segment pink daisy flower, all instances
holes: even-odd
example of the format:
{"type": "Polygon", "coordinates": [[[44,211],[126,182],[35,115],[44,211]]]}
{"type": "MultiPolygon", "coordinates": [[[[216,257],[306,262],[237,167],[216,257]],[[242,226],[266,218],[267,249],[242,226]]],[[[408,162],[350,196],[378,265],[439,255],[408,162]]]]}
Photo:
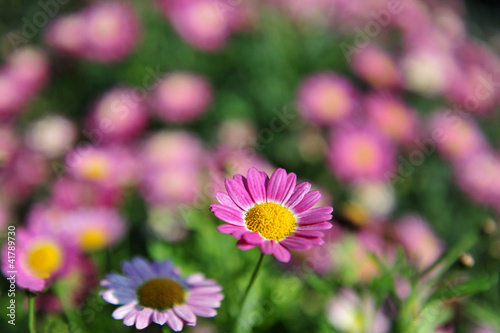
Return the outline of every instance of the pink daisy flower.
{"type": "Polygon", "coordinates": [[[377,132],[370,128],[366,127],[346,127],[333,131],[330,140],[330,149],[328,157],[330,167],[337,177],[342,180],[350,182],[358,182],[384,180],[387,173],[391,172],[396,168],[395,149],[391,142],[377,132]]]}
{"type": "Polygon", "coordinates": [[[426,221],[418,216],[410,215],[402,218],[395,226],[396,234],[404,248],[407,252],[410,259],[416,264],[419,269],[424,269],[430,265],[441,256],[444,250],[444,247],[441,241],[435,234],[426,221]]]}
{"type": "Polygon", "coordinates": [[[223,47],[232,32],[234,23],[230,15],[225,15],[222,8],[223,4],[219,5],[210,0],[197,0],[183,1],[176,0],[172,1],[164,0],[159,2],[165,14],[170,20],[173,26],[180,36],[188,43],[195,47],[203,50],[214,51],[223,47]]]}
{"type": "Polygon", "coordinates": [[[214,317],[217,313],[214,308],[219,308],[224,297],[221,286],[216,281],[206,278],[200,273],[193,274],[185,278],[181,277],[179,269],[175,267],[170,260],[150,263],[140,257],[136,257],[130,261],[123,262],[122,267],[125,275],[113,274],[108,274],[105,280],[100,283],[106,290],[99,292],[103,299],[109,303],[120,305],[112,314],[113,319],[123,319],[124,325],[129,326],[135,325],[137,329],[144,329],[153,322],[162,325],[167,324],[173,331],[182,331],[183,325],[196,326],[197,316],[204,317],[214,317]]]}
{"type": "Polygon", "coordinates": [[[403,143],[408,144],[412,143],[418,136],[418,118],[415,111],[413,110],[397,97],[390,94],[382,93],[368,95],[365,99],[365,108],[370,120],[378,130],[384,134],[390,139],[403,143]]]}
{"type": "Polygon", "coordinates": [[[297,178],[294,173],[288,173],[283,169],[277,169],[270,178],[263,172],[251,167],[246,178],[238,174],[231,179],[226,179],[225,184],[228,195],[222,192],[217,193],[216,197],[220,204],[211,204],[211,210],[215,216],[228,224],[221,225],[217,228],[219,232],[231,235],[239,240],[236,246],[245,251],[258,245],[263,254],[273,254],[280,262],[288,262],[291,256],[288,249],[306,250],[315,245],[322,245],[324,234],[320,231],[332,228],[331,220],[333,207],[320,207],[312,208],[318,201],[322,195],[317,191],[309,191],[312,184],[305,182],[296,185],[297,178]]]}
{"type": "Polygon", "coordinates": [[[475,154],[479,151],[483,151],[487,150],[488,144],[486,140],[475,122],[471,119],[466,119],[451,110],[436,113],[431,119],[428,126],[430,134],[438,149],[447,159],[455,161],[467,158],[475,154]]]}
{"type": "MultiPolygon", "coordinates": [[[[71,245],[61,238],[42,232],[37,232],[27,229],[17,229],[17,234],[16,247],[14,251],[15,255],[15,266],[14,270],[17,270],[16,283],[19,287],[36,292],[42,291],[56,278],[65,276],[72,268],[73,263],[76,258],[76,251],[71,245]]],[[[13,270],[8,260],[2,260],[2,270],[5,276],[10,276],[9,272],[13,270]]],[[[4,243],[2,250],[2,258],[8,258],[9,247],[8,243],[4,243]]]]}
{"type": "Polygon", "coordinates": [[[90,116],[87,120],[87,128],[90,132],[92,136],[107,142],[122,141],[128,140],[141,132],[147,126],[148,114],[146,107],[141,100],[137,99],[135,92],[132,88],[124,87],[119,87],[111,90],[104,94],[95,104],[90,116]]]}
{"type": "Polygon", "coordinates": [[[106,248],[118,242],[123,236],[126,230],[125,222],[119,214],[114,209],[104,208],[81,208],[77,210],[69,212],[66,217],[66,222],[62,227],[62,232],[78,246],[83,252],[90,252],[106,248]]]}
{"type": "Polygon", "coordinates": [[[352,114],[356,105],[355,95],[356,95],[355,89],[348,80],[334,73],[320,73],[307,77],[299,88],[297,99],[297,105],[299,113],[313,124],[326,125],[331,125],[345,119],[352,114]]]}
{"type": "Polygon", "coordinates": [[[390,88],[399,87],[401,83],[400,74],[395,61],[390,54],[376,45],[369,45],[362,48],[358,52],[353,55],[352,62],[352,67],[354,71],[357,74],[375,88],[390,88]]]}
{"type": "Polygon", "coordinates": [[[199,117],[202,113],[206,111],[212,100],[211,88],[208,82],[202,77],[193,73],[181,72],[174,72],[161,79],[158,83],[150,99],[150,105],[162,119],[168,122],[181,123],[191,121],[199,117]]]}

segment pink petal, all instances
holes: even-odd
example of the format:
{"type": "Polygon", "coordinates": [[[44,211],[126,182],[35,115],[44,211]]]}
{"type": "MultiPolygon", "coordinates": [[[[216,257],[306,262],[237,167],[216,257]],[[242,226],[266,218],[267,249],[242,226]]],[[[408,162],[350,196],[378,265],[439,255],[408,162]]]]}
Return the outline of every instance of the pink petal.
{"type": "Polygon", "coordinates": [[[294,192],[285,204],[289,209],[291,209],[297,205],[304,197],[311,187],[311,183],[304,182],[297,185],[294,192]]]}
{"type": "Polygon", "coordinates": [[[293,233],[294,236],[310,237],[314,238],[315,237],[320,238],[324,237],[324,235],[321,231],[307,230],[298,230],[293,233]]]}
{"type": "Polygon", "coordinates": [[[153,310],[149,308],[144,308],[138,315],[136,321],[136,328],[139,330],[141,330],[147,327],[151,322],[151,315],[153,314],[153,310]]]}
{"type": "Polygon", "coordinates": [[[264,180],[260,172],[256,168],[252,168],[248,171],[247,180],[248,188],[251,195],[254,201],[258,203],[266,201],[266,190],[264,180]]]}
{"type": "Polygon", "coordinates": [[[222,291],[222,287],[218,285],[214,286],[198,287],[196,287],[191,289],[190,292],[192,295],[205,294],[217,293],[221,291],[222,291]]]}
{"type": "Polygon", "coordinates": [[[217,192],[216,194],[216,198],[219,202],[219,203],[223,205],[228,206],[237,210],[241,210],[240,209],[233,201],[228,194],[227,194],[223,192],[217,192]]]}
{"type": "Polygon", "coordinates": [[[166,312],[167,318],[167,323],[172,330],[177,331],[181,331],[183,327],[183,323],[171,309],[166,312]]]}
{"type": "Polygon", "coordinates": [[[136,319],[139,311],[135,310],[131,311],[124,317],[123,324],[127,326],[131,326],[134,325],[136,319]]]}
{"type": "Polygon", "coordinates": [[[329,222],[319,222],[321,223],[317,223],[305,225],[300,225],[297,227],[297,231],[308,230],[327,230],[332,228],[334,226],[329,222]]]}
{"type": "Polygon", "coordinates": [[[189,306],[183,305],[178,305],[180,306],[175,306],[174,305],[173,310],[177,316],[178,316],[187,323],[196,323],[196,317],[192,311],[190,310],[189,306]]]}
{"type": "Polygon", "coordinates": [[[233,179],[226,179],[225,182],[226,189],[229,195],[234,202],[238,206],[245,211],[252,206],[254,203],[250,195],[243,185],[233,179]]]}
{"type": "Polygon", "coordinates": [[[164,325],[167,321],[168,316],[167,315],[166,313],[158,311],[154,311],[153,316],[153,321],[156,323],[160,325],[164,325]]]}
{"type": "Polygon", "coordinates": [[[333,207],[315,207],[317,208],[312,208],[302,213],[297,215],[298,219],[298,224],[308,224],[329,221],[332,217],[331,212],[333,211],[333,207]]]}
{"type": "Polygon", "coordinates": [[[282,241],[280,241],[280,244],[288,248],[298,250],[306,250],[312,247],[312,245],[307,239],[298,237],[288,236],[290,237],[288,237],[282,241]]]}
{"type": "Polygon", "coordinates": [[[268,201],[278,202],[284,197],[287,178],[287,172],[283,169],[279,168],[274,171],[270,178],[269,182],[267,186],[267,197],[268,201]]]}
{"type": "Polygon", "coordinates": [[[295,206],[292,210],[295,214],[299,214],[311,208],[318,202],[321,197],[321,195],[319,191],[311,191],[305,195],[301,202],[295,206]]]}
{"type": "Polygon", "coordinates": [[[200,299],[191,297],[189,297],[186,302],[186,304],[193,306],[202,307],[206,307],[215,308],[220,307],[221,303],[219,300],[214,300],[207,298],[200,299]]]}
{"type": "Polygon", "coordinates": [[[230,207],[217,204],[212,204],[211,209],[215,216],[225,222],[235,225],[243,226],[245,224],[243,218],[241,211],[235,209],[230,207]]]}
{"type": "Polygon", "coordinates": [[[247,243],[256,245],[260,244],[266,240],[258,233],[256,232],[246,232],[242,237],[247,243]]]}
{"type": "Polygon", "coordinates": [[[217,230],[222,233],[226,234],[230,234],[239,239],[243,233],[247,232],[246,231],[245,227],[228,224],[225,224],[217,226],[217,230]]]}
{"type": "Polygon", "coordinates": [[[195,315],[208,318],[209,317],[213,317],[217,315],[217,311],[212,308],[200,307],[194,306],[190,306],[191,309],[195,315]]]}
{"type": "Polygon", "coordinates": [[[131,304],[124,305],[119,307],[113,311],[112,316],[115,319],[119,320],[124,318],[129,312],[134,310],[135,304],[136,303],[129,303],[131,304]]]}
{"type": "Polygon", "coordinates": [[[246,240],[240,239],[236,244],[238,248],[244,251],[249,250],[255,247],[255,245],[254,244],[250,244],[245,241],[246,240]]]}
{"type": "Polygon", "coordinates": [[[296,185],[297,177],[295,173],[291,173],[287,176],[287,180],[284,195],[282,199],[281,197],[280,203],[284,203],[287,202],[294,192],[296,185]]]}
{"type": "Polygon", "coordinates": [[[291,258],[291,255],[289,251],[284,247],[278,243],[273,254],[278,261],[283,262],[289,262],[291,258]]]}
{"type": "Polygon", "coordinates": [[[262,253],[267,254],[272,254],[274,251],[276,247],[277,243],[273,240],[266,240],[260,244],[259,243],[259,247],[262,253]]]}

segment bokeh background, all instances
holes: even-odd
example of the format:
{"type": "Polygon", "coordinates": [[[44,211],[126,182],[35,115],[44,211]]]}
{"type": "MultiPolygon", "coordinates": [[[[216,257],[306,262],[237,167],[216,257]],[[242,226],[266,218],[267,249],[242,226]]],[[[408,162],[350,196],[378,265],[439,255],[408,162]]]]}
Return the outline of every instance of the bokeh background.
{"type": "MultiPolygon", "coordinates": [[[[46,230],[72,238],[80,249],[69,275],[59,278],[38,300],[38,324],[42,332],[134,332],[110,317],[114,307],[98,298],[98,282],[109,271],[119,272],[121,262],[137,255],[152,259],[172,258],[185,273],[202,272],[222,284],[226,297],[216,318],[202,320],[188,332],[230,332],[239,310],[239,299],[258,257],[257,251],[242,252],[235,247],[235,239],[215,231],[219,221],[208,211],[215,192],[223,190],[223,179],[255,167],[270,173],[279,166],[312,183],[323,195],[321,204],[334,206],[334,226],[319,249],[293,254],[290,265],[267,260],[245,313],[243,332],[400,332],[405,304],[411,303],[418,332],[500,332],[500,290],[497,283],[500,266],[500,240],[496,222],[500,211],[500,85],[500,37],[495,2],[419,0],[318,0],[305,2],[292,0],[169,0],[147,1],[16,0],[0,3],[0,35],[2,59],[0,70],[0,223],[3,234],[11,224],[22,230],[46,230]],[[407,285],[464,236],[480,234],[478,242],[453,265],[450,276],[431,287],[424,284],[425,296],[407,285]],[[430,293],[439,300],[432,316],[416,316],[427,307],[430,293]],[[459,284],[470,279],[475,284],[459,284]]],[[[2,332],[26,332],[27,309],[23,290],[17,290],[17,323],[14,328],[1,321],[2,332]]],[[[1,280],[1,307],[7,304],[8,282],[1,280]]],[[[146,332],[160,332],[154,324],[146,332]]]]}

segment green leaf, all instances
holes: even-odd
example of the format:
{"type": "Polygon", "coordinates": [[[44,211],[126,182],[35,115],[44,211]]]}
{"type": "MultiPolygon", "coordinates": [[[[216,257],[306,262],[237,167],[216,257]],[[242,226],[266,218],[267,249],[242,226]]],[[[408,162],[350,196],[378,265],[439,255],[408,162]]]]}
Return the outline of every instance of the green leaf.
{"type": "Polygon", "coordinates": [[[496,275],[492,276],[488,274],[481,274],[465,282],[456,284],[450,283],[445,281],[445,288],[440,288],[431,296],[430,301],[440,300],[443,301],[455,298],[459,298],[469,296],[481,292],[487,291],[494,285],[498,282],[498,276],[496,275]]]}

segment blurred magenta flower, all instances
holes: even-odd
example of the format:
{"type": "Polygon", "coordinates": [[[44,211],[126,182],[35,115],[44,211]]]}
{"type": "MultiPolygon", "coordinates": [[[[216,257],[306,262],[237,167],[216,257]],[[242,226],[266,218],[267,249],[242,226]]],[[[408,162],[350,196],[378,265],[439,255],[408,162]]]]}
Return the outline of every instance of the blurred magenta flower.
{"type": "Polygon", "coordinates": [[[182,123],[194,120],[206,111],[212,100],[212,94],[210,84],[202,77],[194,73],[182,72],[173,72],[161,79],[156,86],[150,99],[150,106],[156,113],[161,118],[167,122],[178,123],[182,123]]]}
{"type": "Polygon", "coordinates": [[[73,146],[77,136],[77,132],[75,124],[70,120],[60,115],[54,114],[50,114],[38,119],[32,123],[26,133],[26,143],[30,148],[43,154],[49,158],[54,158],[62,156],[65,153],[73,146]]]}
{"type": "Polygon", "coordinates": [[[500,211],[500,155],[496,152],[487,150],[483,151],[479,151],[475,154],[473,154],[462,160],[455,162],[453,167],[457,182],[464,193],[465,193],[476,202],[494,207],[498,211],[500,211]]]}
{"type": "Polygon", "coordinates": [[[20,140],[17,135],[12,126],[8,125],[0,125],[0,166],[7,165],[14,157],[16,153],[20,146],[20,140]]]}
{"type": "Polygon", "coordinates": [[[83,208],[66,213],[65,223],[62,227],[62,232],[67,238],[72,240],[84,252],[90,252],[103,249],[109,247],[119,241],[125,235],[126,227],[125,222],[119,214],[113,209],[101,207],[93,208],[83,208]]]}
{"type": "Polygon", "coordinates": [[[47,57],[43,52],[37,49],[29,47],[24,47],[9,55],[7,62],[0,67],[0,90],[3,92],[0,97],[0,121],[7,119],[21,110],[44,85],[48,81],[49,75],[49,63],[47,57]]]}
{"type": "Polygon", "coordinates": [[[378,132],[369,127],[365,126],[354,127],[353,126],[338,128],[339,129],[333,129],[330,138],[330,145],[328,157],[329,164],[331,169],[338,178],[344,181],[358,183],[356,182],[386,180],[387,174],[393,172],[395,168],[395,149],[390,141],[389,141],[378,132]]]}
{"type": "Polygon", "coordinates": [[[323,244],[322,238],[324,234],[320,231],[329,229],[333,226],[329,221],[332,217],[333,207],[320,207],[312,208],[318,201],[322,195],[317,191],[309,191],[312,184],[305,182],[296,185],[297,178],[294,173],[288,173],[283,169],[277,169],[270,178],[263,172],[251,167],[246,178],[238,174],[231,179],[226,179],[225,184],[228,194],[221,192],[217,193],[216,197],[220,204],[211,204],[211,210],[216,217],[227,223],[218,227],[218,231],[226,234],[230,234],[238,240],[237,246],[244,251],[258,246],[263,254],[273,254],[280,262],[287,262],[291,259],[289,249],[307,250],[313,246],[323,244]]]}
{"type": "Polygon", "coordinates": [[[121,60],[132,52],[138,42],[140,35],[140,24],[134,10],[128,2],[113,0],[114,1],[98,2],[75,14],[56,18],[47,29],[45,35],[46,42],[53,47],[63,52],[102,62],[109,62],[121,60]]]}
{"type": "Polygon", "coordinates": [[[460,160],[468,158],[477,152],[487,150],[488,145],[481,131],[475,123],[473,119],[467,119],[459,113],[452,110],[445,110],[447,111],[436,112],[429,121],[428,127],[428,131],[440,152],[448,159],[452,161],[460,160]]]}
{"type": "Polygon", "coordinates": [[[338,123],[351,115],[356,107],[356,94],[355,89],[348,80],[336,74],[327,72],[312,75],[306,78],[300,85],[297,97],[297,107],[300,114],[307,120],[314,124],[321,125],[330,125],[338,123]]]}
{"type": "Polygon", "coordinates": [[[80,146],[75,148],[66,155],[66,165],[70,173],[78,180],[104,185],[117,183],[117,172],[119,167],[118,162],[110,151],[104,148],[88,145],[90,146],[80,146]]]}
{"type": "Polygon", "coordinates": [[[352,68],[356,74],[362,78],[375,88],[380,88],[384,89],[389,88],[395,88],[401,86],[401,77],[399,70],[395,61],[390,54],[377,45],[375,43],[362,48],[357,52],[353,54],[352,63],[352,68]]]}
{"type": "Polygon", "coordinates": [[[410,260],[414,262],[419,269],[423,270],[440,257],[444,250],[442,242],[435,234],[426,221],[419,216],[413,215],[409,215],[400,219],[395,225],[396,234],[403,247],[406,251],[410,260]]]}
{"type": "Polygon", "coordinates": [[[221,4],[217,4],[210,0],[192,0],[188,1],[178,0],[159,0],[158,2],[164,13],[180,36],[188,43],[193,46],[202,50],[214,51],[223,47],[235,27],[234,18],[230,18],[233,15],[238,18],[238,8],[235,8],[232,13],[225,12],[224,7],[230,5],[221,4]]]}
{"type": "Polygon", "coordinates": [[[162,131],[155,134],[146,140],[142,148],[140,153],[143,163],[144,172],[141,179],[141,188],[146,200],[151,204],[156,205],[192,204],[196,196],[201,183],[201,173],[205,158],[205,152],[201,143],[198,138],[187,132],[181,131],[162,131]]]}
{"type": "Polygon", "coordinates": [[[142,100],[137,98],[136,93],[133,88],[123,87],[118,87],[112,89],[101,96],[92,109],[85,126],[90,136],[93,140],[99,140],[100,142],[107,142],[126,141],[141,133],[147,125],[148,118],[148,114],[146,106],[142,100]]]}
{"type": "Polygon", "coordinates": [[[39,91],[49,79],[50,66],[48,58],[44,52],[38,49],[30,47],[25,47],[16,51],[9,56],[7,64],[8,69],[22,85],[27,94],[32,95],[39,91]]]}
{"type": "Polygon", "coordinates": [[[407,105],[399,98],[394,95],[387,92],[380,93],[373,93],[367,96],[364,101],[364,108],[373,126],[390,139],[402,144],[413,144],[419,133],[419,121],[416,112],[407,105]]]}
{"type": "Polygon", "coordinates": [[[215,309],[219,307],[224,296],[221,292],[222,288],[213,280],[207,279],[200,273],[196,273],[184,278],[180,276],[180,272],[170,260],[156,261],[151,263],[139,257],[135,257],[130,261],[126,261],[121,264],[125,275],[114,274],[108,274],[101,284],[106,290],[99,292],[103,299],[109,303],[120,305],[112,314],[114,319],[123,319],[124,325],[129,326],[135,325],[137,329],[144,329],[153,322],[162,325],[167,324],[173,331],[182,331],[183,325],[196,326],[197,316],[204,317],[214,317],[217,313],[215,309]]]}
{"type": "Polygon", "coordinates": [[[16,230],[16,243],[15,250],[9,250],[8,243],[4,243],[2,250],[2,255],[5,260],[2,260],[2,270],[4,275],[8,277],[11,270],[17,270],[16,279],[16,284],[21,288],[36,292],[40,292],[48,286],[56,279],[67,275],[71,270],[76,257],[76,249],[68,242],[62,238],[50,234],[45,232],[37,232],[27,229],[20,228],[16,230]],[[8,251],[15,253],[15,265],[11,267],[8,260],[8,251]]]}
{"type": "Polygon", "coordinates": [[[99,184],[78,180],[71,177],[61,177],[51,184],[50,195],[50,202],[55,205],[67,209],[74,209],[80,206],[104,206],[109,207],[116,206],[120,201],[122,192],[120,188],[113,186],[103,186],[99,184]]]}
{"type": "Polygon", "coordinates": [[[83,55],[85,48],[85,33],[81,33],[85,30],[85,21],[83,15],[79,13],[57,17],[50,22],[44,34],[45,42],[52,47],[64,53],[77,56],[79,55],[83,55]]]}

